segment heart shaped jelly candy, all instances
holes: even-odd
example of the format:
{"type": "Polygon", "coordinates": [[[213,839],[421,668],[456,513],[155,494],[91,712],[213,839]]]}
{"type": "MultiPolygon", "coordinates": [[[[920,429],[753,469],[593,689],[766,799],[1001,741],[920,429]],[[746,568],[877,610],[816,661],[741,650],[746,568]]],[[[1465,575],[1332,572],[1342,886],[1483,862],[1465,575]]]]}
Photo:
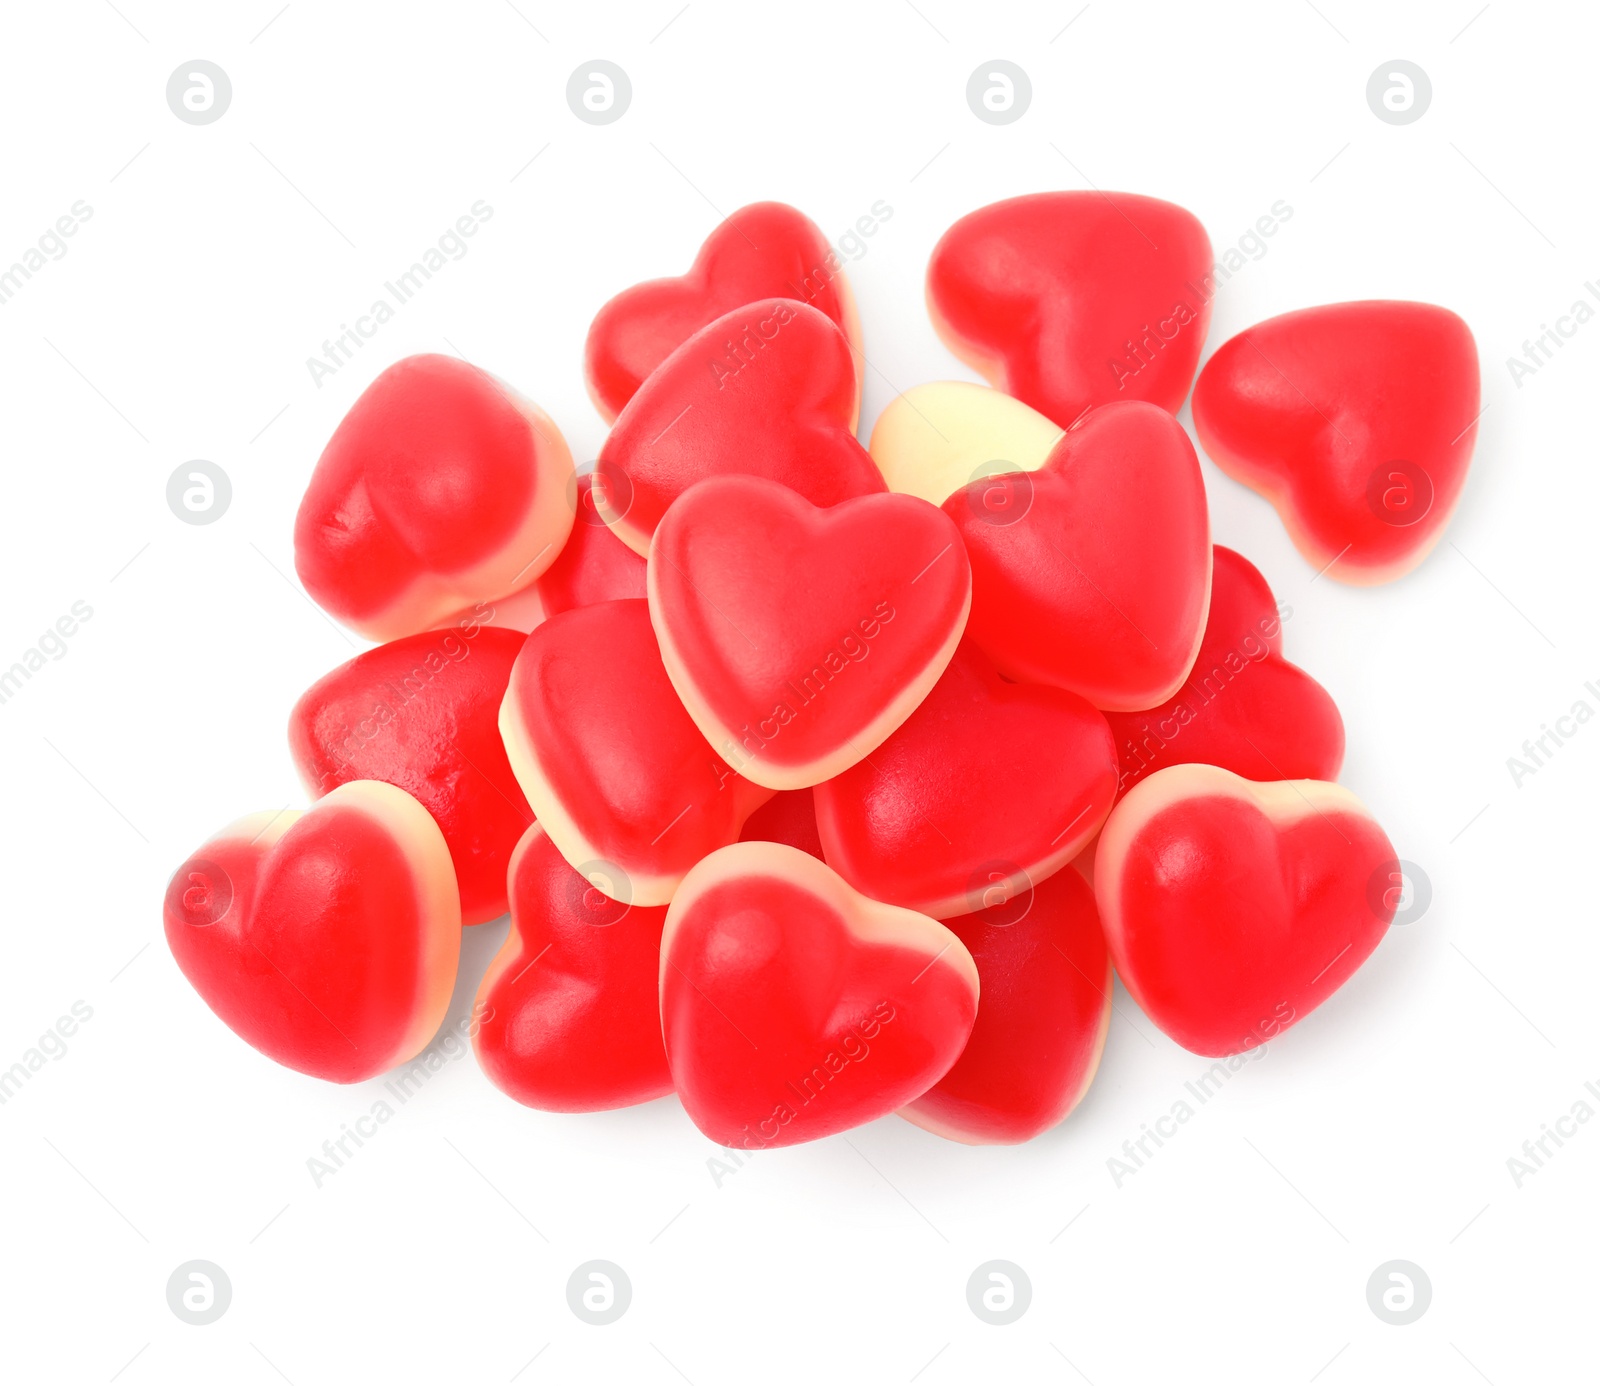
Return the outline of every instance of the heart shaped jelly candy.
{"type": "Polygon", "coordinates": [[[1059,425],[1011,396],[985,386],[964,382],[937,382],[917,386],[895,397],[876,419],[869,450],[891,491],[915,495],[939,506],[954,492],[984,476],[1042,468],[1064,432],[1059,425]]]}
{"type": "Polygon", "coordinates": [[[553,1111],[596,1111],[647,1101],[672,1091],[660,1027],[658,1003],[659,944],[667,910],[615,901],[572,869],[537,825],[522,838],[510,863],[511,930],[480,984],[477,1010],[483,1017],[473,1041],[481,1066],[494,1085],[527,1106],[553,1111]]]}
{"type": "Polygon", "coordinates": [[[1120,789],[1124,791],[1155,770],[1182,763],[1214,764],[1251,780],[1300,779],[1334,780],[1344,757],[1343,721],[1331,697],[1315,680],[1282,657],[1283,629],[1278,607],[1263,576],[1242,554],[1214,545],[1210,608],[1199,654],[1186,683],[1170,700],[1143,712],[1107,714],[1121,762],[1120,789]]]}
{"type": "Polygon", "coordinates": [[[942,507],[959,528],[972,563],[973,599],[967,634],[1008,678],[1069,688],[1106,710],[1137,710],[1158,705],[1181,687],[1195,660],[1204,629],[1210,588],[1211,543],[1204,486],[1193,448],[1178,421],[1149,403],[1125,402],[1096,408],[1066,432],[1041,470],[984,478],[951,496],[942,507]]]}
{"type": "Polygon", "coordinates": [[[873,897],[942,918],[976,911],[998,885],[1019,893],[1061,869],[1098,830],[1116,797],[1117,760],[1105,717],[1079,695],[1048,687],[1005,683],[977,648],[965,641],[928,696],[895,733],[871,755],[813,790],[824,859],[857,889],[873,897]]]}
{"type": "Polygon", "coordinates": [[[964,1046],[978,1007],[978,974],[964,946],[950,931],[926,916],[868,900],[816,858],[779,844],[746,841],[709,855],[689,873],[669,909],[662,940],[661,1015],[669,1063],[683,1106],[700,1130],[725,1148],[762,1149],[816,1139],[888,1114],[920,1095],[948,1071],[964,1046]]]}
{"type": "Polygon", "coordinates": [[[407,358],[384,370],[353,405],[318,460],[295,522],[295,565],[308,593],[329,613],[373,640],[395,639],[428,628],[479,602],[495,602],[534,580],[556,559],[572,525],[568,491],[574,467],[566,443],[548,415],[485,372],[451,357],[424,355],[407,358]]]}
{"type": "Polygon", "coordinates": [[[648,570],[650,613],[668,675],[694,722],[718,753],[750,780],[779,790],[818,784],[870,754],[908,717],[945,669],[966,621],[970,584],[968,561],[955,526],[935,507],[913,497],[889,494],[859,498],[823,511],[780,484],[752,477],[730,476],[706,481],[680,497],[655,533],[648,570]]]}
{"type": "Polygon", "coordinates": [[[945,921],[973,956],[982,988],[977,1021],[959,1060],[941,1080],[899,1114],[935,1134],[968,1144],[1015,1143],[1031,1139],[1061,1122],[1086,1094],[1100,1062],[1111,1014],[1112,971],[1092,892],[1078,872],[1068,869],[1015,896],[1002,892],[982,910],[945,921]]]}
{"type": "Polygon", "coordinates": [[[1225,472],[1273,502],[1300,552],[1319,570],[1350,584],[1377,584],[1397,578],[1420,563],[1438,542],[1463,491],[1481,409],[1478,355],[1471,331],[1458,315],[1429,303],[1369,300],[1312,307],[1269,319],[1233,337],[1213,354],[1196,386],[1191,412],[1204,449],[1225,472]]]}
{"type": "Polygon", "coordinates": [[[952,351],[992,383],[1066,427],[1092,406],[1123,400],[1144,400],[1175,414],[1188,394],[1207,329],[1214,289],[1211,245],[1201,222],[1183,208],[1157,199],[1119,192],[1067,191],[1026,195],[982,207],[953,223],[935,247],[927,271],[926,296],[936,329],[952,351]]]}
{"type": "Polygon", "coordinates": [[[575,477],[575,523],[559,556],[535,583],[493,605],[495,623],[525,633],[552,615],[599,602],[646,596],[645,560],[617,538],[604,517],[609,510],[602,486],[597,494],[592,472],[575,477]]]}
{"type": "Polygon", "coordinates": [[[712,321],[751,302],[778,297],[797,299],[822,312],[843,330],[857,356],[860,352],[860,330],[853,298],[837,252],[816,225],[795,208],[779,202],[762,202],[743,207],[724,219],[704,241],[687,275],[641,282],[615,296],[601,308],[590,327],[585,348],[585,374],[592,399],[607,422],[613,422],[647,377],[681,344],[712,321]]]}
{"type": "Polygon", "coordinates": [[[597,483],[605,488],[602,512],[619,537],[640,554],[647,554],[650,538],[670,504],[698,480],[732,474],[757,475],[790,487],[821,507],[886,489],[881,475],[853,433],[857,382],[851,348],[842,331],[820,311],[789,299],[766,299],[735,309],[689,338],[649,377],[618,418],[601,451],[596,467],[597,483]]]}
{"type": "Polygon", "coordinates": [[[238,1036],[278,1063],[319,1078],[346,1083],[362,1081],[410,1059],[429,1042],[444,1018],[456,976],[461,929],[457,887],[446,841],[427,811],[403,790],[377,781],[351,781],[334,789],[305,812],[260,813],[239,820],[205,843],[174,875],[165,893],[164,922],[167,942],[182,972],[213,1011],[238,1036]]]}
{"type": "Polygon", "coordinates": [[[612,897],[637,905],[665,905],[686,871],[710,851],[736,841],[747,816],[771,794],[738,775],[712,751],[681,704],[664,670],[644,600],[628,599],[579,608],[542,622],[528,637],[515,662],[498,721],[512,769],[539,821],[568,863],[612,897]]]}
{"type": "Polygon", "coordinates": [[[1148,776],[1117,804],[1101,836],[1095,866],[1095,892],[1115,968],[1137,1002],[1163,1032],[1194,1053],[1220,1058],[1257,1047],[1307,1015],[1345,982],[1383,937],[1398,903],[1388,884],[1397,859],[1387,836],[1354,794],[1339,785],[1315,781],[1250,782],[1212,765],[1178,765],[1148,776]]]}
{"type": "Polygon", "coordinates": [[[506,872],[514,846],[534,818],[507,761],[496,719],[523,636],[517,632],[469,623],[454,629],[421,633],[369,650],[324,676],[298,699],[290,715],[289,746],[302,780],[314,796],[352,780],[380,780],[397,786],[418,800],[442,830],[454,864],[464,924],[475,925],[500,917],[507,909],[506,872]]]}

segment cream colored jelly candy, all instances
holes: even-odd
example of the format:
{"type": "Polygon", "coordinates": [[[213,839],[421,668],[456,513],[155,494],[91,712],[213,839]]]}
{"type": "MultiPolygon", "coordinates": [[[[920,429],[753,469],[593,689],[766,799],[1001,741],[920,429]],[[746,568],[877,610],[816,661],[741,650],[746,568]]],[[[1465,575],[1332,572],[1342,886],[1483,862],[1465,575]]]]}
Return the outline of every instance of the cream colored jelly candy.
{"type": "Polygon", "coordinates": [[[973,383],[949,381],[922,384],[896,397],[884,410],[874,426],[869,450],[891,491],[915,495],[939,506],[954,492],[983,476],[1041,468],[1064,431],[1053,421],[1002,391],[973,383]]]}

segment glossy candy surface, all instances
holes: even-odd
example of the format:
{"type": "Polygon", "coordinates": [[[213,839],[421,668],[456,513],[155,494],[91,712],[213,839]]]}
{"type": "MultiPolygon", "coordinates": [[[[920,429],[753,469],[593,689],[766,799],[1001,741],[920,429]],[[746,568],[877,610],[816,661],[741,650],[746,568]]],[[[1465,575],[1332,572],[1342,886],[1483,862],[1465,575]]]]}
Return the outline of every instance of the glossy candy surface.
{"type": "Polygon", "coordinates": [[[824,859],[815,810],[814,789],[806,789],[778,792],[747,819],[740,835],[740,841],[765,841],[781,843],[805,852],[819,860],[824,859]]]}
{"type": "Polygon", "coordinates": [[[615,536],[605,518],[609,510],[603,486],[596,492],[592,472],[575,477],[575,520],[568,539],[557,559],[532,585],[494,605],[494,623],[526,633],[547,618],[570,610],[604,601],[646,596],[645,560],[615,536]]]}
{"type": "Polygon", "coordinates": [[[927,917],[866,899],[815,858],[785,845],[750,842],[715,852],[691,870],[670,907],[662,942],[661,1016],[669,1062],[683,1106],[700,1130],[725,1148],[757,1149],[794,1144],[839,1132],[897,1110],[941,1078],[962,1051],[978,1009],[978,974],[964,946],[945,927],[927,917]]]}
{"type": "Polygon", "coordinates": [[[398,786],[419,801],[444,833],[460,890],[462,922],[473,926],[501,916],[507,909],[506,873],[512,850],[534,818],[507,761],[496,719],[522,639],[521,633],[469,623],[448,630],[425,632],[369,650],[324,676],[301,696],[290,713],[289,746],[303,782],[315,797],[351,780],[379,780],[398,786]]]}
{"type": "Polygon", "coordinates": [[[481,1020],[473,1042],[479,1061],[490,1081],[517,1101],[542,1110],[575,1112],[611,1109],[649,1100],[672,1091],[661,1033],[658,1005],[659,946],[666,908],[624,904],[611,898],[572,869],[539,827],[532,827],[518,845],[510,866],[511,931],[483,978],[477,997],[481,1020]]]}
{"type": "Polygon", "coordinates": [[[1063,867],[1097,831],[1113,803],[1117,778],[1116,758],[1105,717],[1083,698],[1057,688],[1005,683],[982,653],[965,640],[927,698],[872,755],[815,788],[817,819],[825,860],[855,888],[872,897],[942,918],[971,913],[998,887],[1019,893],[1063,867]]]}
{"type": "Polygon", "coordinates": [[[1317,570],[1354,585],[1388,582],[1417,566],[1437,543],[1462,494],[1481,411],[1478,355],[1472,333],[1460,316],[1433,304],[1367,300],[1297,310],[1258,324],[1224,343],[1209,360],[1195,388],[1191,412],[1205,452],[1230,476],[1260,492],[1277,508],[1295,544],[1317,570]]]}
{"type": "Polygon", "coordinates": [[[648,574],[650,614],[670,681],[707,741],[747,778],[777,790],[818,784],[870,754],[903,722],[945,670],[966,620],[972,579],[958,531],[938,508],[912,497],[888,494],[859,498],[823,511],[782,485],[752,477],[732,476],[709,480],[684,495],[666,516],[652,543],[648,574]]]}
{"type": "Polygon", "coordinates": [[[948,381],[918,385],[893,398],[878,417],[871,436],[870,452],[891,491],[915,495],[937,505],[981,475],[1036,470],[1044,464],[1064,432],[1059,425],[1004,392],[968,382],[948,381]]]}
{"type": "Polygon", "coordinates": [[[1238,552],[1214,545],[1211,601],[1200,652],[1185,684],[1171,699],[1144,712],[1107,713],[1120,760],[1120,793],[1157,769],[1184,762],[1218,765],[1250,780],[1308,779],[1335,780],[1343,760],[1344,726],[1336,705],[1319,683],[1282,657],[1283,625],[1273,594],[1259,571],[1238,552]]]}
{"type": "Polygon", "coordinates": [[[1204,630],[1210,587],[1211,546],[1204,484],[1193,448],[1178,421],[1149,403],[1127,402],[1095,409],[1065,433],[1039,471],[985,478],[952,495],[941,507],[959,528],[972,564],[973,598],[967,634],[1009,678],[1067,688],[1107,711],[1151,708],[1174,694],[1189,674],[1204,630]]]}
{"type": "Polygon", "coordinates": [[[665,905],[685,872],[707,852],[736,841],[747,816],[771,794],[737,775],[712,751],[679,701],[661,661],[645,600],[629,599],[575,609],[544,622],[529,635],[514,665],[498,721],[510,764],[541,825],[569,864],[614,897],[640,905],[665,905]]]}
{"type": "Polygon", "coordinates": [[[352,406],[322,453],[298,510],[295,527],[295,565],[306,590],[327,612],[373,640],[391,640],[426,629],[479,602],[494,602],[528,584],[556,559],[572,525],[568,490],[574,466],[566,444],[550,417],[489,374],[454,358],[420,354],[385,369],[352,406]]]}
{"type": "Polygon", "coordinates": [[[1034,1138],[1062,1121],[1086,1094],[1101,1060],[1111,1013],[1112,971],[1091,888],[1077,872],[1067,869],[1017,896],[998,895],[992,906],[945,922],[972,954],[981,983],[979,1014],[963,1053],[943,1079],[901,1111],[901,1116],[936,1134],[968,1144],[1016,1143],[1034,1138]]]}
{"type": "Polygon", "coordinates": [[[1101,836],[1095,866],[1095,894],[1116,970],[1141,1008],[1171,1039],[1197,1054],[1222,1057],[1256,1047],[1302,1019],[1346,981],[1383,938],[1399,898],[1391,883],[1399,865],[1387,836],[1354,794],[1338,785],[1314,781],[1249,782],[1215,766],[1181,765],[1159,771],[1135,787],[1115,808],[1101,836]]]}
{"type": "Polygon", "coordinates": [[[356,781],[338,786],[306,812],[266,812],[242,818],[205,843],[173,876],[164,899],[166,940],[182,972],[213,1011],[239,1037],[280,1064],[329,1081],[353,1083],[375,1076],[411,1058],[430,1041],[445,1016],[456,974],[460,941],[460,908],[450,854],[439,829],[417,801],[390,784],[356,781]]]}
{"type": "Polygon", "coordinates": [[[817,226],[795,208],[779,202],[762,202],[743,207],[720,222],[706,239],[686,275],[642,282],[616,295],[601,308],[590,327],[585,348],[585,375],[592,399],[605,420],[612,423],[646,378],[671,352],[706,325],[748,303],[778,297],[797,299],[821,311],[844,331],[857,356],[860,351],[860,329],[851,292],[838,254],[817,226]]]}
{"type": "Polygon", "coordinates": [[[857,382],[853,357],[846,336],[822,312],[789,299],[766,299],[738,308],[696,333],[663,362],[623,410],[602,448],[596,467],[597,482],[606,488],[604,513],[618,536],[638,553],[647,554],[651,535],[671,503],[697,480],[732,474],[761,476],[788,486],[819,506],[885,490],[882,476],[854,435],[857,382]]]}
{"type": "Polygon", "coordinates": [[[954,222],[934,248],[927,271],[926,298],[935,327],[952,351],[995,385],[1067,428],[1092,406],[1119,400],[1146,400],[1174,414],[1188,394],[1209,322],[1213,263],[1210,241],[1198,220],[1181,207],[1153,198],[1118,192],[1070,191],[1026,195],[983,207],[954,222]]]}

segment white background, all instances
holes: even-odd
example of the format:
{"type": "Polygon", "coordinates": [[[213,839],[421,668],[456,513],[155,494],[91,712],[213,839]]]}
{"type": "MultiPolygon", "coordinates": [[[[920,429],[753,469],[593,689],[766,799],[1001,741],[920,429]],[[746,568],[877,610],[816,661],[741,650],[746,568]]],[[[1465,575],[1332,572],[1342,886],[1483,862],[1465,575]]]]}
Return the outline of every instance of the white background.
{"type": "MultiPolygon", "coordinates": [[[[1600,279],[1592,90],[1600,23],[1592,6],[1277,0],[1251,5],[873,3],[586,5],[497,0],[417,5],[70,0],[6,8],[0,261],[15,259],[79,198],[94,216],[0,312],[4,477],[0,667],[82,599],[95,614],[0,713],[8,924],[0,980],[0,1068],[82,999],[94,1016],[0,1111],[0,1375],[23,1382],[814,1382],[1157,1382],[1524,1382],[1563,1379],[1592,1361],[1600,1123],[1587,1125],[1518,1189],[1505,1162],[1599,1083],[1592,723],[1518,789],[1505,760],[1600,677],[1593,623],[1597,324],[1518,389],[1505,361],[1600,279]],[[760,1154],[717,1186],[703,1139],[672,1100],[590,1118],[524,1111],[460,1059],[318,1189],[306,1161],[376,1100],[380,1085],[338,1089],[274,1067],[225,1031],[181,978],[159,935],[167,876],[211,832],[242,813],[303,801],[283,742],[287,709],[304,686],[357,648],[292,583],[291,518],[318,452],[344,410],[383,365],[409,352],[457,350],[537,398],[587,460],[604,437],[580,378],[585,326],[603,299],[639,278],[681,271],[721,214],[764,196],[794,202],[835,236],[882,198],[894,213],[851,266],[870,360],[862,434],[897,389],[965,373],[936,341],[921,303],[926,255],[953,218],[996,197],[1090,184],[1172,198],[1201,216],[1220,254],[1281,198],[1294,216],[1217,298],[1209,347],[1273,312],[1350,297],[1419,297],[1459,310],[1479,338],[1487,408],[1466,496],[1443,545],[1415,575],[1375,591],[1315,580],[1267,504],[1205,464],[1216,538],[1247,553],[1291,606],[1287,652],[1334,692],[1350,734],[1345,777],[1433,884],[1429,913],[1390,936],[1345,990],[1253,1062],[1120,1189],[1106,1163],[1207,1067],[1160,1036],[1120,990],[1103,1068],[1080,1111],[1030,1147],[964,1149],[892,1119],[811,1146],[760,1154]],[[304,363],[479,198],[494,218],[346,368],[317,388],[304,363]],[[193,457],[223,466],[235,488],[230,512],[210,527],[180,525],[164,502],[168,474],[193,457]],[[581,125],[563,99],[569,72],[598,56],[628,70],[634,104],[616,125],[581,125]],[[973,68],[1004,56],[1031,74],[1032,108],[1013,126],[980,124],[963,97],[973,68]],[[1417,124],[1386,126],[1365,105],[1368,74],[1398,56],[1430,73],[1434,102],[1417,124]],[[625,1267],[635,1298],[614,1326],[581,1324],[564,1298],[572,1268],[598,1257],[625,1267]],[[233,105],[215,125],[181,124],[164,102],[169,73],[198,56],[228,71],[233,105]],[[1435,1298],[1419,1323],[1392,1328],[1367,1308],[1367,1277],[1393,1257],[1424,1267],[1435,1298]],[[1020,1322],[993,1328],[967,1309],[967,1276],[993,1257],[1024,1267],[1034,1299],[1020,1322]],[[220,1322],[193,1328],[167,1308],[167,1277],[193,1257],[223,1266],[235,1297],[220,1322]]],[[[468,938],[458,1015],[505,925],[468,938]]]]}

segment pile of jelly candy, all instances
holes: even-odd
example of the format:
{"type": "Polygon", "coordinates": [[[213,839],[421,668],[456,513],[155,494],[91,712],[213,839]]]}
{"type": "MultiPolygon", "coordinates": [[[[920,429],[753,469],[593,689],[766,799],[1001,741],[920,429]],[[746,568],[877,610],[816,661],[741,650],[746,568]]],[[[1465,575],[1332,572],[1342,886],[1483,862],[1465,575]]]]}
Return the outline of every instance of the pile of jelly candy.
{"type": "Polygon", "coordinates": [[[753,1150],[815,1139],[891,1113],[958,1142],[1022,1142],[1060,1123],[1091,1085],[1106,1039],[1115,973],[1155,1026],[1190,1051],[1219,1058],[1258,1047],[1315,1009],[1371,955],[1394,917],[1403,878],[1390,839],[1338,777],[1345,730],[1329,693],[1283,656],[1280,611],[1256,567],[1212,538],[1199,457],[1175,414],[1189,395],[1198,440],[1219,468],[1270,499],[1308,563],[1336,580],[1375,585],[1408,572],[1436,544],[1463,489],[1480,408],[1476,347],[1463,320],[1436,305],[1378,300],[1302,308],[1240,332],[1200,366],[1215,266],[1204,227],[1182,207],[1136,195],[1052,191],[984,206],[950,226],[932,253],[925,288],[934,329],[989,383],[921,384],[892,401],[860,444],[861,326],[839,256],[811,220],[781,203],[745,207],[713,230],[687,274],[626,288],[599,309],[584,349],[588,387],[611,429],[593,470],[579,476],[556,422],[506,383],[459,359],[424,354],[394,363],[353,403],[313,470],[295,523],[296,570],[313,600],[375,645],[308,688],[289,716],[289,744],[313,807],[235,821],[178,868],[165,894],[165,933],[178,965],[222,1022],[271,1059],[319,1079],[356,1083],[414,1059],[438,1031],[456,983],[462,930],[511,913],[509,935],[480,983],[473,1045],[491,1083],[534,1109],[593,1112],[676,1094],[694,1124],[720,1145],[753,1150]]]}

